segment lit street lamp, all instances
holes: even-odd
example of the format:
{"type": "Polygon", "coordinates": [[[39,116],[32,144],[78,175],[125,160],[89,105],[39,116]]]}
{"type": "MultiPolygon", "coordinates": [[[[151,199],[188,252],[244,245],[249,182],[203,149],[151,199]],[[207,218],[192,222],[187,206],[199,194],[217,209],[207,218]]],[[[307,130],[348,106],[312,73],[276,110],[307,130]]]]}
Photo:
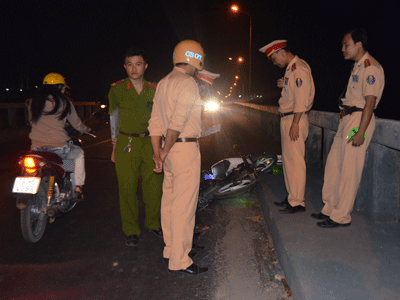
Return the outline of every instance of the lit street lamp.
{"type": "Polygon", "coordinates": [[[243,13],[249,16],[250,20],[250,24],[249,39],[249,87],[248,89],[249,93],[249,97],[251,94],[251,49],[252,31],[252,18],[250,14],[240,9],[238,5],[235,4],[231,6],[231,11],[234,13],[243,13]]]}

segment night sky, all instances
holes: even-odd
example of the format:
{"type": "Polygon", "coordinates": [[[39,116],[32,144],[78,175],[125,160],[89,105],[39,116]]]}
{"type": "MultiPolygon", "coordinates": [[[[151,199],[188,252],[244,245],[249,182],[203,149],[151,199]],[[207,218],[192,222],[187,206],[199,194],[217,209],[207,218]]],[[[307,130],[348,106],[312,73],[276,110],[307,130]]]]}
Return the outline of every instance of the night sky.
{"type": "Polygon", "coordinates": [[[347,82],[353,62],[344,61],[341,51],[341,40],[344,32],[354,27],[364,27],[369,35],[369,51],[382,65],[385,71],[386,84],[383,96],[376,112],[377,117],[399,120],[400,102],[397,90],[398,83],[397,75],[400,65],[398,57],[399,1],[291,1],[287,0],[255,1],[216,1],[204,0],[170,1],[166,0],[74,1],[3,1],[0,5],[1,69],[1,102],[18,101],[17,97],[13,97],[20,88],[31,91],[34,86],[39,84],[48,72],[57,72],[66,77],[74,101],[102,101],[108,92],[110,84],[126,77],[123,65],[123,55],[129,47],[136,46],[143,48],[148,55],[149,67],[145,75],[146,80],[157,82],[172,70],[172,54],[175,44],[184,39],[194,39],[201,43],[206,53],[205,69],[222,75],[215,83],[215,88],[223,94],[227,94],[237,72],[248,90],[249,24],[252,17],[252,93],[265,95],[264,104],[277,104],[280,92],[276,85],[276,80],[283,76],[284,70],[268,64],[266,56],[257,50],[275,39],[287,39],[293,52],[308,62],[312,70],[316,88],[314,109],[338,112],[337,100],[347,82]],[[237,3],[246,14],[233,15],[229,10],[231,3],[237,3]],[[243,56],[245,61],[241,66],[227,59],[243,56]],[[12,89],[7,95],[4,91],[6,87],[12,89]]]}

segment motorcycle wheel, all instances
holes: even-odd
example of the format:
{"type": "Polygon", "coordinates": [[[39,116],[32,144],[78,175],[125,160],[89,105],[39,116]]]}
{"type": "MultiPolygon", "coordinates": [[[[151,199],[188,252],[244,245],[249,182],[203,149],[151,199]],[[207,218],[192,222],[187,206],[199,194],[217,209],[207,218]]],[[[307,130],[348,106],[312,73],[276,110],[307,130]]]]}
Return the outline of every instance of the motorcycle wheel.
{"type": "Polygon", "coordinates": [[[27,242],[34,243],[38,242],[42,237],[44,233],[46,226],[48,217],[44,210],[47,204],[47,199],[48,177],[44,177],[41,182],[37,194],[34,195],[29,203],[26,208],[22,209],[20,213],[21,221],[21,226],[22,234],[24,238],[27,242]]]}
{"type": "Polygon", "coordinates": [[[255,165],[255,167],[258,173],[262,173],[271,171],[273,166],[276,165],[278,159],[276,155],[275,154],[265,153],[264,153],[252,159],[255,165]]]}
{"type": "Polygon", "coordinates": [[[256,178],[252,176],[253,177],[247,177],[239,181],[232,183],[232,182],[221,187],[214,192],[214,198],[217,199],[223,199],[231,197],[236,195],[242,193],[246,192],[252,189],[256,186],[257,182],[256,178]]]}

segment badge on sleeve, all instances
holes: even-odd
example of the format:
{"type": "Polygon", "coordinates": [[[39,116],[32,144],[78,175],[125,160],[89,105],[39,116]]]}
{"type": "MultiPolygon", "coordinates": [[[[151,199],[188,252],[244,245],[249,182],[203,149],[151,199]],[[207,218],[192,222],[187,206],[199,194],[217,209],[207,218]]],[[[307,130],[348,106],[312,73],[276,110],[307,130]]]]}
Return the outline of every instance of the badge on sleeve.
{"type": "Polygon", "coordinates": [[[373,85],[374,84],[376,80],[374,76],[372,75],[368,75],[370,76],[367,76],[366,80],[369,85],[373,85]]]}
{"type": "Polygon", "coordinates": [[[352,82],[353,82],[357,83],[359,79],[358,75],[352,75],[352,82]]]}
{"type": "Polygon", "coordinates": [[[302,82],[301,78],[296,78],[296,85],[297,87],[301,87],[303,82],[302,82]]]}

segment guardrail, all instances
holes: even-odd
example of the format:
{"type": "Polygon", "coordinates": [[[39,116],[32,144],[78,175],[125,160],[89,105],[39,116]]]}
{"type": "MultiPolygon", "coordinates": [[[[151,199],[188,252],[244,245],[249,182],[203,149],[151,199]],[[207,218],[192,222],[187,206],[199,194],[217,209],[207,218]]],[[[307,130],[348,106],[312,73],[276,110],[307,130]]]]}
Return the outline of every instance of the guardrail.
{"type": "MultiPolygon", "coordinates": [[[[375,132],[366,154],[366,159],[361,182],[354,208],[355,210],[365,212],[371,221],[378,222],[400,222],[400,121],[377,118],[375,132]]],[[[338,113],[325,112],[321,111],[310,111],[309,118],[310,125],[309,134],[306,144],[306,160],[308,168],[317,168],[325,166],[326,160],[328,154],[338,127],[340,117],[338,113]]],[[[266,106],[249,103],[238,103],[249,117],[256,122],[269,133],[272,129],[274,139],[280,140],[280,120],[278,107],[274,106],[266,106]]]]}
{"type": "MultiPolygon", "coordinates": [[[[25,124],[29,123],[28,115],[28,111],[25,103],[0,103],[0,110],[7,110],[7,114],[1,114],[1,118],[5,119],[7,120],[2,120],[2,127],[7,128],[16,128],[18,124],[17,120],[23,118],[25,124]]],[[[73,104],[76,108],[78,115],[83,119],[89,118],[92,113],[100,106],[100,102],[73,102],[73,104]]]]}

